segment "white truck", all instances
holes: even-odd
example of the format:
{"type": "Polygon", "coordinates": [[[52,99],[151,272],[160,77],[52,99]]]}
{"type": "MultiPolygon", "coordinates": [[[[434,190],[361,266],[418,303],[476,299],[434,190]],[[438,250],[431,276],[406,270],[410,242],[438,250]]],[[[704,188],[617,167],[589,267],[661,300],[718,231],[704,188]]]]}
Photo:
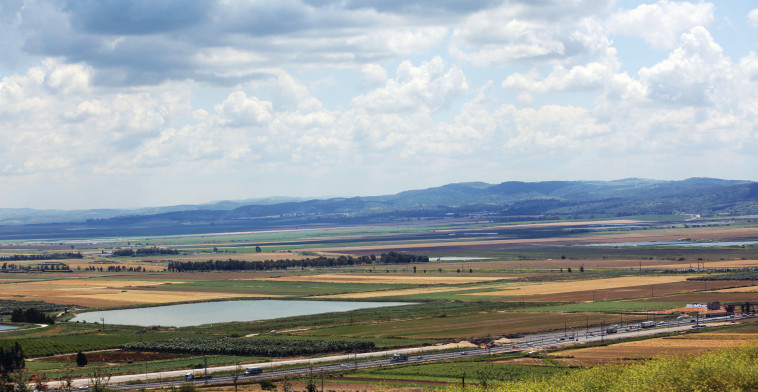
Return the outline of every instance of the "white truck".
{"type": "Polygon", "coordinates": [[[651,328],[656,326],[656,325],[655,321],[645,321],[640,324],[642,328],[651,328]]]}

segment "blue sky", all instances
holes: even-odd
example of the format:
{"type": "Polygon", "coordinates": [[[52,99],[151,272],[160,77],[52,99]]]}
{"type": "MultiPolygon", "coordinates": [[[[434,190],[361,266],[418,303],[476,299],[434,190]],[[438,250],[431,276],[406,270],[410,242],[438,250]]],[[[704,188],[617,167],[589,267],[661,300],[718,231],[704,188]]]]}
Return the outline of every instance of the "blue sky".
{"type": "Polygon", "coordinates": [[[7,0],[0,2],[0,145],[0,208],[126,208],[272,196],[337,196],[376,195],[466,181],[608,180],[633,177],[673,180],[699,176],[758,181],[758,5],[749,0],[705,1],[522,0],[518,1],[309,0],[249,1],[113,0],[109,1],[7,0]]]}

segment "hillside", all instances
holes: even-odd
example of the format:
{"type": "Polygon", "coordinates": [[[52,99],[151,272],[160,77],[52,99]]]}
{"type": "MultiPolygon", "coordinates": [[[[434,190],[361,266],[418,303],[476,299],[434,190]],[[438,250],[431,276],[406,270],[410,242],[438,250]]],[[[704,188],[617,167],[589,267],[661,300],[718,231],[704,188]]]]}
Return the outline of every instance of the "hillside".
{"type": "Polygon", "coordinates": [[[289,226],[382,223],[400,220],[478,217],[484,216],[508,220],[524,216],[550,217],[601,216],[612,217],[657,214],[698,214],[704,217],[758,214],[758,183],[753,182],[702,178],[693,178],[681,181],[664,181],[633,178],[613,181],[585,181],[509,182],[490,184],[479,182],[459,183],[383,196],[277,201],[272,199],[257,203],[223,202],[208,205],[163,207],[138,211],[118,210],[96,210],[59,213],[58,218],[65,216],[70,222],[42,222],[43,213],[32,210],[18,212],[15,218],[4,221],[0,229],[0,239],[31,238],[68,238],[75,232],[77,237],[176,234],[230,231],[289,226]]]}

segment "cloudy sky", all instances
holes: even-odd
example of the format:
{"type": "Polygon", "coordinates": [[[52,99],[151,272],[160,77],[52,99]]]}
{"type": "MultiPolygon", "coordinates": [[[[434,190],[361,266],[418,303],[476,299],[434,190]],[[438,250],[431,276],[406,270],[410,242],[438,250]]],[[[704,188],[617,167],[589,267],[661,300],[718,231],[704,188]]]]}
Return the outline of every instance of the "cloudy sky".
{"type": "Polygon", "coordinates": [[[758,181],[758,3],[748,0],[697,1],[531,0],[219,0],[215,1],[155,0],[1,0],[0,13],[0,207],[64,208],[139,207],[271,196],[345,196],[385,194],[464,181],[607,180],[634,177],[673,180],[699,176],[758,181]]]}

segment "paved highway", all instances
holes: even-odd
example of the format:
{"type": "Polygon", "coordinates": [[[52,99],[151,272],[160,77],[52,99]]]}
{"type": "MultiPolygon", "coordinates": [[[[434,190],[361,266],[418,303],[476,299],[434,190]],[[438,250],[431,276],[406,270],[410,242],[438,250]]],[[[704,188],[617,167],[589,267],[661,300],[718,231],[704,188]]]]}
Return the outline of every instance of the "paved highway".
{"type": "MultiPolygon", "coordinates": [[[[640,323],[619,325],[616,333],[608,333],[608,328],[614,328],[613,324],[600,328],[576,329],[550,333],[536,334],[512,340],[512,344],[499,347],[466,349],[449,352],[434,352],[428,347],[392,350],[368,353],[341,355],[307,359],[291,360],[252,364],[247,364],[242,368],[263,367],[263,373],[248,376],[240,375],[237,382],[246,382],[296,376],[306,376],[312,373],[331,372],[412,363],[434,361],[464,356],[487,355],[521,351],[530,351],[572,344],[594,342],[604,340],[614,340],[667,333],[679,332],[732,320],[728,317],[719,317],[699,320],[686,318],[657,322],[654,327],[642,328],[640,323]],[[388,358],[395,353],[409,354],[408,361],[394,362],[388,358]],[[284,366],[296,366],[287,370],[277,369],[284,366]]],[[[228,384],[233,382],[233,376],[212,377],[187,381],[183,377],[190,371],[185,370],[114,376],[109,381],[109,388],[125,390],[147,389],[179,385],[188,382],[200,385],[209,384],[228,384]]],[[[207,368],[208,374],[234,371],[239,368],[235,365],[207,368]]],[[[80,390],[86,389],[90,380],[84,379],[73,380],[73,386],[80,390]]],[[[58,382],[50,382],[49,387],[58,388],[58,382]]]]}

